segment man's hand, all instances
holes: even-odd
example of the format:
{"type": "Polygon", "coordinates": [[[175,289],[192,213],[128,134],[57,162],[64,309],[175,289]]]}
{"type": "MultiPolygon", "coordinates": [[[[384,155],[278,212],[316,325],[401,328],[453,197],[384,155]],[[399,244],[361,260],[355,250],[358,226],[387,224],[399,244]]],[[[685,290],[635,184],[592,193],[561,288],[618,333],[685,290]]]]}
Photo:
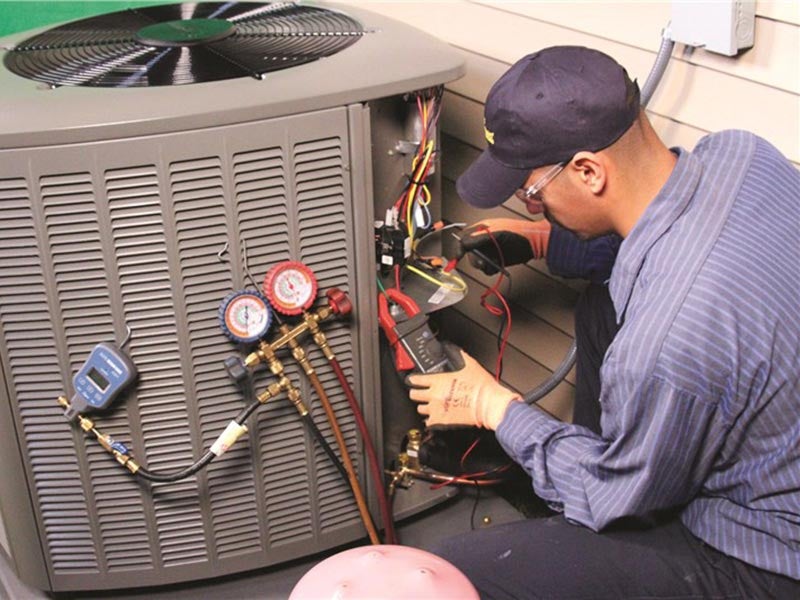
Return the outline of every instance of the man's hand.
{"type": "Polygon", "coordinates": [[[551,223],[545,219],[534,221],[523,219],[498,218],[483,220],[464,229],[461,237],[459,257],[470,251],[470,264],[491,276],[499,270],[471,251],[476,250],[487,257],[498,266],[508,266],[525,263],[530,260],[546,257],[551,229],[551,223]],[[498,252],[498,246],[502,256],[502,261],[498,252]]]}
{"type": "Polygon", "coordinates": [[[462,350],[460,352],[464,365],[460,370],[451,372],[425,375],[411,375],[406,378],[406,383],[412,388],[409,395],[412,400],[419,403],[418,410],[419,414],[427,416],[426,427],[445,426],[477,426],[495,430],[501,421],[510,402],[521,399],[519,395],[496,382],[492,376],[476,361],[462,350]]]}

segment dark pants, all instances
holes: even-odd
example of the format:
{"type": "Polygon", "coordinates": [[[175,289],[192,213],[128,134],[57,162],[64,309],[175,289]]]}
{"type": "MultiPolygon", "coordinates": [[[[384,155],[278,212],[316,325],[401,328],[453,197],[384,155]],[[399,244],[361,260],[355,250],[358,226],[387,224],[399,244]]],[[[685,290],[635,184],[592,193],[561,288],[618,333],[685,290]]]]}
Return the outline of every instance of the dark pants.
{"type": "MultiPolygon", "coordinates": [[[[630,524],[616,524],[598,534],[586,528],[570,524],[561,515],[545,518],[531,519],[480,530],[445,540],[430,550],[450,561],[468,576],[484,598],[527,600],[539,598],[589,599],[716,598],[783,598],[800,599],[800,582],[767,572],[726,556],[697,539],[674,517],[647,528],[630,524]]],[[[576,403],[573,421],[599,432],[599,368],[606,350],[617,331],[613,309],[606,287],[593,284],[582,297],[576,310],[577,368],[576,403]]]]}

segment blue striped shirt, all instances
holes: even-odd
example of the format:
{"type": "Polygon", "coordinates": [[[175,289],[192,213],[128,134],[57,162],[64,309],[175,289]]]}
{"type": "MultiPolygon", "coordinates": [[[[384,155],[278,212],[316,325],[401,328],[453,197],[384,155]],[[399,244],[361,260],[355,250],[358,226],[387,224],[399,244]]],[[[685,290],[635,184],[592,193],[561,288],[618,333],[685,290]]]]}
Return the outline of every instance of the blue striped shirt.
{"type": "Polygon", "coordinates": [[[729,131],[706,136],[691,154],[681,150],[672,175],[619,248],[608,286],[621,328],[607,352],[601,370],[602,436],[552,418],[536,408],[513,402],[496,433],[505,450],[532,475],[535,492],[574,521],[596,530],[625,515],[644,517],[658,510],[682,507],[681,520],[693,534],[724,553],[761,568],[800,580],[800,173],[767,142],[747,132],[729,131]]]}
{"type": "Polygon", "coordinates": [[[604,283],[608,281],[617,255],[622,238],[616,234],[610,234],[586,241],[580,241],[570,232],[557,224],[553,222],[547,250],[547,263],[551,272],[566,278],[582,278],[597,283],[604,283]]]}

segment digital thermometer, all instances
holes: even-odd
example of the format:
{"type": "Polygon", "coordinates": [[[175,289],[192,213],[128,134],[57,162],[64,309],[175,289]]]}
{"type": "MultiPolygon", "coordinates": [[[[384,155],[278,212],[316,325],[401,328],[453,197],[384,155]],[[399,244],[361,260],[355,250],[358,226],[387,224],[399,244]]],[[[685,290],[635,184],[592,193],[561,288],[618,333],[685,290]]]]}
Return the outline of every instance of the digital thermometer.
{"type": "Polygon", "coordinates": [[[85,362],[73,378],[74,395],[69,408],[64,414],[71,419],[76,418],[78,413],[101,410],[107,408],[114,400],[137,377],[137,370],[132,361],[114,345],[107,343],[99,343],[94,348],[85,362]]]}

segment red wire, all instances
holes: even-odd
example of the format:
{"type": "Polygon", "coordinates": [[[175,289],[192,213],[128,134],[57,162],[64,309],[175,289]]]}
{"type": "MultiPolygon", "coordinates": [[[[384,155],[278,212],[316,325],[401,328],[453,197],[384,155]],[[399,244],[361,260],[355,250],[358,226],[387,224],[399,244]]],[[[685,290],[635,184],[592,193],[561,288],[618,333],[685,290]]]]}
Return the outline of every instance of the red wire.
{"type": "Polygon", "coordinates": [[[501,473],[511,468],[512,464],[510,462],[496,469],[465,474],[458,476],[450,476],[447,481],[440,482],[432,485],[430,489],[437,489],[455,483],[462,484],[495,485],[503,483],[504,479],[479,479],[483,476],[496,473],[501,473]]]}
{"type": "Polygon", "coordinates": [[[509,337],[512,324],[511,312],[507,302],[499,290],[499,288],[503,280],[505,267],[504,259],[500,245],[488,227],[484,226],[480,228],[485,230],[490,239],[496,247],[501,269],[495,282],[491,287],[486,289],[480,297],[480,304],[491,314],[495,316],[506,316],[506,325],[498,352],[495,369],[495,380],[499,381],[502,368],[502,364],[509,337]],[[502,305],[502,309],[488,303],[489,296],[495,296],[502,305]]]}
{"type": "Polygon", "coordinates": [[[476,438],[463,454],[460,460],[460,465],[462,472],[462,474],[465,469],[465,462],[467,458],[472,451],[478,444],[481,438],[477,437],[476,438]]]}
{"type": "Polygon", "coordinates": [[[395,287],[398,291],[401,289],[400,282],[400,265],[395,265],[394,269],[395,281],[395,287]]]}

